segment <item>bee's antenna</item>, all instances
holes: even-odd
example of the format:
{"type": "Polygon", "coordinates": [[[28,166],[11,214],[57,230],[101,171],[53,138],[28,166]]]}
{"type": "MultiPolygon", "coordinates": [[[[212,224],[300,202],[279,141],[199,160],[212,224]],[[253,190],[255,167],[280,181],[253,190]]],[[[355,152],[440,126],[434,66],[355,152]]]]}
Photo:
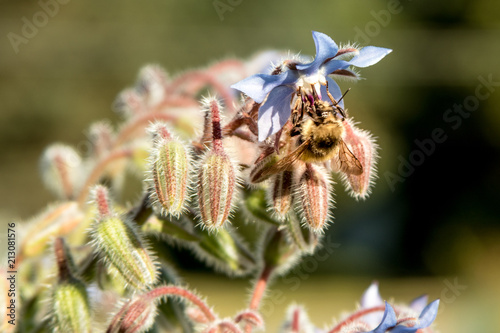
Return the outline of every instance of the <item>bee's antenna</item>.
{"type": "Polygon", "coordinates": [[[348,88],[345,92],[337,102],[338,104],[340,102],[351,89],[352,88],[348,88]]]}

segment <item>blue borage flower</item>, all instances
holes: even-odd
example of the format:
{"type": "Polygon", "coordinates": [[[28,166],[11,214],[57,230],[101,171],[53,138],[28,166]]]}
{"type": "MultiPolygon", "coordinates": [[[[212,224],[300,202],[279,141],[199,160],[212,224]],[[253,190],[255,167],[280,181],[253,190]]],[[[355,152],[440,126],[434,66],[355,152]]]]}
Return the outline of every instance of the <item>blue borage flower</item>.
{"type": "MultiPolygon", "coordinates": [[[[385,308],[384,313],[381,319],[373,314],[366,315],[361,319],[366,323],[373,326],[379,323],[377,327],[366,333],[383,333],[387,332],[396,333],[414,333],[421,329],[431,326],[437,315],[439,304],[439,300],[435,300],[427,305],[427,296],[425,295],[415,299],[411,302],[409,307],[404,307],[399,309],[399,320],[393,307],[385,301],[385,308]],[[413,317],[408,313],[420,313],[418,318],[413,317]]],[[[364,293],[361,300],[361,308],[366,310],[384,304],[378,290],[378,285],[375,281],[364,293]]]]}
{"type": "MultiPolygon", "coordinates": [[[[359,78],[349,67],[365,67],[373,65],[393,50],[384,48],[369,46],[359,49],[352,47],[347,47],[340,50],[336,43],[328,36],[322,33],[314,31],[312,33],[316,48],[316,56],[312,62],[305,64],[292,60],[285,61],[277,68],[273,74],[256,74],[236,83],[231,87],[244,93],[258,103],[264,103],[260,106],[258,123],[259,135],[259,141],[262,141],[282,128],[291,115],[291,104],[295,102],[295,98],[308,98],[312,100],[315,96],[326,101],[327,89],[336,101],[340,100],[342,94],[338,85],[328,75],[335,75],[359,78]]],[[[343,101],[339,101],[340,106],[343,107],[343,101]]]]}
{"type": "Polygon", "coordinates": [[[283,323],[281,332],[297,331],[325,333],[416,333],[422,329],[428,329],[424,332],[434,332],[430,328],[437,315],[439,304],[439,300],[435,300],[427,305],[427,296],[425,295],[418,298],[411,302],[409,306],[403,305],[392,306],[383,300],[379,293],[378,287],[378,283],[374,282],[365,292],[362,296],[359,309],[346,317],[332,328],[324,329],[320,329],[314,326],[310,321],[305,311],[302,307],[295,305],[291,306],[287,312],[287,318],[283,323]]]}

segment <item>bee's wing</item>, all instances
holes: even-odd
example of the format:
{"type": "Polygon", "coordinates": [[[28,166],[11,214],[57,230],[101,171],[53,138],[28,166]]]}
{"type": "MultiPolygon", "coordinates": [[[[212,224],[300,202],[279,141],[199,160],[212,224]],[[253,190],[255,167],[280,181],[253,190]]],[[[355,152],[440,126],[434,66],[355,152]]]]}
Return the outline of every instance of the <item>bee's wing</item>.
{"type": "Polygon", "coordinates": [[[339,170],[343,172],[348,174],[359,175],[363,173],[363,168],[360,162],[356,157],[349,149],[345,142],[342,140],[340,140],[338,158],[338,164],[339,170]]]}
{"type": "Polygon", "coordinates": [[[281,159],[271,166],[266,170],[262,171],[261,178],[267,178],[275,174],[291,169],[292,165],[298,160],[299,160],[302,153],[306,150],[310,140],[309,139],[304,142],[292,152],[281,159]]]}

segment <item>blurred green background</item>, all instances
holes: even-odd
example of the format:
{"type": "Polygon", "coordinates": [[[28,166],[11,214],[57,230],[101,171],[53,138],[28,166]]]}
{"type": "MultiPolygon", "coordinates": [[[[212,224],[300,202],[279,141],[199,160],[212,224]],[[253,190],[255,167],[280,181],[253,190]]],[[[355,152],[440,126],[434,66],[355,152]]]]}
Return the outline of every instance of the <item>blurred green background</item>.
{"type": "MultiPolygon", "coordinates": [[[[44,10],[43,1],[3,1],[0,5],[0,201],[0,219],[24,220],[37,213],[53,198],[43,187],[38,174],[38,159],[45,145],[58,141],[77,146],[86,140],[85,131],[90,122],[102,119],[118,120],[110,106],[120,91],[134,82],[138,70],[145,64],[157,63],[173,74],[227,57],[247,58],[257,51],[271,48],[315,55],[310,30],[325,32],[338,42],[350,42],[391,48],[395,51],[377,65],[360,71],[365,80],[355,83],[340,83],[343,89],[353,87],[346,100],[350,114],[377,137],[381,147],[378,179],[372,195],[366,202],[357,202],[346,195],[340,183],[336,188],[335,224],[330,227],[326,239],[330,244],[339,244],[326,260],[313,260],[306,277],[292,287],[283,279],[274,287],[285,296],[268,303],[276,307],[269,315],[269,332],[275,328],[287,305],[294,300],[305,305],[318,325],[328,322],[342,310],[351,310],[372,279],[380,279],[383,297],[394,296],[397,301],[408,301],[424,292],[442,300],[442,309],[437,321],[441,332],[497,332],[500,290],[500,195],[500,64],[500,2],[493,0],[435,2],[430,0],[398,1],[251,1],[247,0],[115,1],[71,1],[46,9],[54,14],[35,31],[22,31],[26,21],[40,20],[39,12],[44,10]],[[444,142],[430,144],[436,130],[444,142]]],[[[186,280],[208,296],[214,307],[227,316],[245,305],[248,281],[228,280],[221,276],[207,277],[201,268],[185,262],[186,280]]]]}

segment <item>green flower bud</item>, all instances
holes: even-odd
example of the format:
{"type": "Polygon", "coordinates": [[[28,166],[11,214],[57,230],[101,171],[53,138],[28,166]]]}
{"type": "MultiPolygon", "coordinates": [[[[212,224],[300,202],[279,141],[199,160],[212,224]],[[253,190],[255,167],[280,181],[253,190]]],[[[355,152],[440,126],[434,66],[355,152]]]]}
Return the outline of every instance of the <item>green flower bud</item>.
{"type": "Polygon", "coordinates": [[[55,288],[53,294],[53,321],[55,331],[63,333],[68,332],[82,333],[85,332],[91,332],[91,323],[89,303],[85,286],[81,281],[72,278],[67,281],[59,283],[55,288]]]}
{"type": "Polygon", "coordinates": [[[292,243],[291,243],[286,235],[284,230],[279,230],[275,227],[270,227],[265,237],[263,245],[263,258],[265,263],[265,267],[271,267],[278,274],[282,275],[295,263],[300,256],[300,252],[296,246],[292,243]]]}
{"type": "Polygon", "coordinates": [[[107,189],[102,186],[96,186],[94,193],[95,200],[98,208],[99,214],[92,228],[91,235],[93,242],[94,249],[100,254],[106,264],[111,265],[125,281],[131,286],[136,289],[142,289],[154,283],[156,279],[156,268],[151,256],[139,233],[131,222],[123,218],[117,216],[111,212],[107,196],[107,189]]]}
{"type": "Polygon", "coordinates": [[[258,219],[272,224],[279,225],[279,221],[272,218],[269,212],[267,207],[266,192],[264,189],[252,189],[243,191],[243,199],[244,207],[248,213],[250,213],[252,219],[258,219]]]}
{"type": "Polygon", "coordinates": [[[153,149],[150,158],[150,185],[151,201],[156,209],[165,214],[180,215],[184,209],[187,197],[189,181],[189,176],[190,156],[189,151],[183,143],[171,137],[166,127],[163,123],[155,123],[152,128],[155,138],[153,149]]]}
{"type": "Polygon", "coordinates": [[[232,274],[239,275],[244,274],[253,269],[255,262],[251,254],[241,243],[239,239],[235,237],[235,233],[221,228],[216,234],[210,232],[206,230],[200,230],[200,243],[193,243],[192,247],[198,256],[210,265],[219,270],[232,274]]]}
{"type": "Polygon", "coordinates": [[[66,247],[62,238],[57,238],[55,244],[55,250],[58,267],[59,280],[54,289],[52,295],[53,327],[55,332],[71,332],[80,333],[91,332],[91,320],[89,300],[85,286],[81,281],[73,276],[74,265],[68,250],[66,247]]]}

